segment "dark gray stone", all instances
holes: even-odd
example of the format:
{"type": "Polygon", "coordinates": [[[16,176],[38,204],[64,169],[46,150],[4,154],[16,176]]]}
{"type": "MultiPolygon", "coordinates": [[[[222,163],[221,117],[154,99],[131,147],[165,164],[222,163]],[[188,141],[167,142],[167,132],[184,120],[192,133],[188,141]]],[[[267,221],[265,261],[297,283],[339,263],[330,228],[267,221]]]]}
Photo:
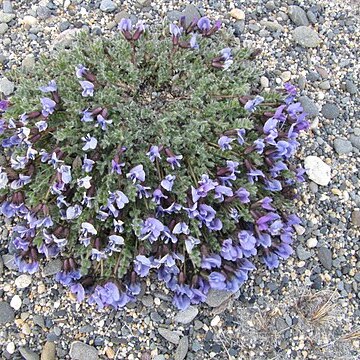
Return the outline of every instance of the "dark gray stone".
{"type": "Polygon", "coordinates": [[[44,316],[36,314],[34,315],[33,316],[33,320],[34,324],[40,326],[41,328],[45,327],[45,323],[44,316]]]}
{"type": "Polygon", "coordinates": [[[315,24],[317,23],[317,18],[315,14],[310,10],[307,11],[307,16],[310,23],[315,24]]]}
{"type": "Polygon", "coordinates": [[[360,210],[354,210],[352,213],[351,218],[352,224],[356,226],[360,226],[360,210]]]}
{"type": "Polygon", "coordinates": [[[62,267],[62,261],[59,259],[56,259],[49,261],[45,266],[43,270],[43,276],[50,276],[54,275],[60,271],[61,271],[62,267]]]}
{"type": "Polygon", "coordinates": [[[70,358],[74,360],[97,360],[99,359],[98,355],[98,351],[92,346],[91,346],[79,341],[76,341],[71,344],[70,351],[70,358]]]}
{"type": "Polygon", "coordinates": [[[318,35],[318,33],[314,30],[306,26],[299,26],[292,32],[293,38],[297,43],[304,47],[307,47],[312,48],[316,47],[320,44],[321,40],[318,35]]]}
{"type": "Polygon", "coordinates": [[[100,10],[107,13],[110,13],[116,10],[117,9],[117,5],[111,0],[102,0],[100,6],[100,10]]]}
{"type": "Polygon", "coordinates": [[[174,320],[177,322],[184,324],[188,324],[188,323],[192,322],[199,312],[197,307],[193,306],[190,306],[186,309],[181,311],[175,316],[174,320]]]}
{"type": "Polygon", "coordinates": [[[354,94],[356,94],[357,90],[357,86],[352,82],[353,81],[347,80],[345,84],[347,92],[348,92],[353,95],[354,94]]]}
{"type": "Polygon", "coordinates": [[[351,144],[358,149],[360,149],[360,136],[357,136],[353,134],[351,134],[349,139],[350,139],[351,144]]]}
{"type": "Polygon", "coordinates": [[[330,249],[324,247],[320,247],[318,250],[318,257],[320,262],[326,270],[331,270],[332,266],[332,254],[330,249]]]}
{"type": "Polygon", "coordinates": [[[36,11],[36,14],[39,19],[44,20],[48,19],[51,15],[51,12],[49,8],[44,6],[39,6],[36,11]]]}
{"type": "Polygon", "coordinates": [[[33,351],[25,347],[20,347],[19,351],[25,360],[39,360],[39,355],[33,351]]]}
{"type": "Polygon", "coordinates": [[[1,301],[0,304],[0,324],[5,324],[13,321],[14,319],[14,311],[7,302],[3,301],[1,301]]]}
{"type": "Polygon", "coordinates": [[[245,21],[243,20],[239,20],[241,21],[236,21],[233,26],[234,28],[234,34],[235,36],[239,36],[244,32],[245,28],[245,21]]]}
{"type": "Polygon", "coordinates": [[[321,111],[323,115],[326,119],[334,119],[338,117],[340,113],[339,109],[337,105],[332,103],[327,103],[322,106],[322,110],[321,111]]]}
{"type": "Polygon", "coordinates": [[[62,32],[68,29],[70,26],[71,25],[70,22],[66,21],[62,21],[64,22],[60,22],[58,26],[60,32],[62,32]]]}
{"type": "Polygon", "coordinates": [[[0,255],[0,276],[2,276],[4,268],[4,265],[2,257],[0,255]]]}
{"type": "Polygon", "coordinates": [[[205,303],[211,307],[217,307],[219,306],[231,297],[232,293],[231,292],[223,291],[218,290],[210,289],[207,297],[205,303]]]}
{"type": "Polygon", "coordinates": [[[14,255],[8,254],[6,254],[2,256],[2,259],[5,266],[7,268],[10,270],[16,270],[17,268],[16,264],[15,263],[15,259],[14,255]]]}
{"type": "Polygon", "coordinates": [[[174,359],[177,360],[184,360],[188,352],[189,346],[189,341],[187,336],[183,336],[180,340],[174,356],[174,359]]]}
{"type": "Polygon", "coordinates": [[[189,4],[191,5],[186,6],[182,14],[182,16],[185,16],[185,25],[188,26],[194,19],[198,19],[202,16],[201,15],[198,9],[195,5],[189,4]]]}
{"type": "Polygon", "coordinates": [[[312,257],[312,256],[311,252],[305,249],[302,245],[298,245],[296,249],[296,253],[297,255],[300,260],[306,260],[312,257]]]}
{"type": "Polygon", "coordinates": [[[334,148],[336,152],[340,155],[346,154],[350,153],[353,149],[352,143],[349,141],[345,139],[338,138],[334,140],[334,148]]]}
{"type": "Polygon", "coordinates": [[[183,14],[180,11],[176,10],[172,10],[167,13],[167,17],[170,22],[176,21],[180,19],[183,14]]]}
{"type": "Polygon", "coordinates": [[[168,341],[176,345],[178,345],[180,340],[180,337],[178,333],[165,328],[161,328],[161,326],[158,330],[159,334],[168,341]]]}
{"type": "Polygon", "coordinates": [[[301,7],[296,5],[291,5],[293,6],[289,6],[288,11],[288,15],[295,25],[300,26],[308,26],[309,24],[309,22],[307,16],[305,12],[301,7]]]}
{"type": "Polygon", "coordinates": [[[304,110],[308,115],[310,117],[315,117],[319,114],[319,110],[317,105],[309,98],[306,96],[302,96],[298,99],[301,104],[304,110]]]}

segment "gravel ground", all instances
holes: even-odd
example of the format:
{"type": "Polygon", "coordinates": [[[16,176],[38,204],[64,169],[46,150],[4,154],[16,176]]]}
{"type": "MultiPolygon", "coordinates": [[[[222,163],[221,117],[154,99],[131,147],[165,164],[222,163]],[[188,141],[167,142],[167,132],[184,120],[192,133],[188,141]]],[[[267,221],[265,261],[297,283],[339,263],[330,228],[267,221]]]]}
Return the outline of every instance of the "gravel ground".
{"type": "Polygon", "coordinates": [[[60,45],[71,46],[71,35],[83,28],[96,35],[114,34],[117,22],[128,14],[151,24],[165,19],[176,20],[183,11],[188,17],[203,15],[223,19],[226,26],[233,29],[241,45],[262,49],[262,55],[255,61],[264,74],[259,81],[259,86],[265,90],[290,80],[301,88],[300,100],[311,117],[313,131],[303,137],[299,160],[307,165],[309,178],[299,191],[301,195],[296,206],[305,223],[297,228],[296,254],[276,271],[269,272],[260,266],[239,293],[230,297],[222,293],[213,293],[206,306],[193,307],[179,314],[171,304],[165,288],[149,280],[144,286],[141,300],[120,312],[108,310],[98,311],[84,304],[78,305],[52,277],[59,267],[57,260],[45,266],[42,273],[32,276],[18,274],[10,265],[11,254],[7,254],[8,225],[3,219],[0,231],[0,351],[2,359],[50,360],[55,359],[177,359],[360,359],[360,260],[359,256],[360,224],[360,147],[359,46],[360,30],[358,1],[265,0],[203,1],[189,5],[185,2],[137,0],[51,0],[2,0],[3,11],[0,15],[0,92],[10,96],[15,86],[6,79],[6,69],[21,66],[30,72],[40,52],[47,53],[60,45]]]}

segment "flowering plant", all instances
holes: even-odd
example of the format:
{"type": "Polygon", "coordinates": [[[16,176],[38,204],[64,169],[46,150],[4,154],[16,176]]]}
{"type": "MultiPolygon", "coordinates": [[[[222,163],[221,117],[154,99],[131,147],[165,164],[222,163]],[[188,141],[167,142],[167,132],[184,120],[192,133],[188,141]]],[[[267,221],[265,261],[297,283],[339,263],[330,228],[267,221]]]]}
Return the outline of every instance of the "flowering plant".
{"type": "Polygon", "coordinates": [[[110,40],[100,39],[92,41],[82,34],[73,50],[60,52],[54,59],[42,59],[29,79],[13,71],[20,86],[11,101],[1,101],[0,142],[7,160],[0,169],[0,214],[12,220],[12,247],[19,270],[32,273],[38,270],[40,258],[62,257],[64,267],[55,277],[82,301],[89,294],[88,301],[102,307],[109,305],[119,309],[140,294],[140,280],[153,272],[174,294],[174,304],[180,309],[205,301],[209,289],[237,291],[255,267],[252,261],[257,255],[271,270],[291,255],[294,227],[300,220],[291,213],[291,200],[296,195],[295,183],[302,180],[303,170],[289,161],[296,152],[298,133],[308,127],[301,105],[295,102],[296,89],[287,83],[283,92],[252,96],[251,84],[257,75],[250,62],[251,52],[235,45],[231,37],[220,31],[220,23],[211,24],[207,17],[186,25],[183,18],[179,25],[171,24],[169,33],[148,31],[143,24],[132,25],[130,19],[123,19],[118,27],[121,34],[110,40]]]}

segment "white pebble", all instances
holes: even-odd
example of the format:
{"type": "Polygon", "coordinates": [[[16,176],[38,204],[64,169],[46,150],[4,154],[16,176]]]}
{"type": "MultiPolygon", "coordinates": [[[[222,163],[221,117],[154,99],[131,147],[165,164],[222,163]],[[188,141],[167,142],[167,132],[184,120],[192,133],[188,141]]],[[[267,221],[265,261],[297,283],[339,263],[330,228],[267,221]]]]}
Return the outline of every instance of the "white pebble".
{"type": "Polygon", "coordinates": [[[18,289],[22,289],[26,288],[30,285],[32,280],[30,275],[24,274],[22,275],[21,275],[15,279],[15,284],[18,289]]]}
{"type": "Polygon", "coordinates": [[[6,349],[9,354],[13,354],[15,351],[15,346],[14,342],[11,342],[7,344],[6,349]]]}
{"type": "Polygon", "coordinates": [[[155,305],[159,306],[161,303],[160,299],[156,297],[154,300],[155,305]]]}
{"type": "Polygon", "coordinates": [[[220,323],[221,319],[219,315],[218,315],[214,317],[214,320],[213,318],[210,324],[213,328],[214,327],[218,325],[220,323]]]}
{"type": "Polygon", "coordinates": [[[14,295],[10,303],[10,306],[15,310],[19,310],[21,308],[22,302],[22,301],[19,295],[14,295]]]}
{"type": "Polygon", "coordinates": [[[307,246],[310,248],[314,248],[316,247],[318,242],[316,238],[309,238],[307,241],[307,246]]]}

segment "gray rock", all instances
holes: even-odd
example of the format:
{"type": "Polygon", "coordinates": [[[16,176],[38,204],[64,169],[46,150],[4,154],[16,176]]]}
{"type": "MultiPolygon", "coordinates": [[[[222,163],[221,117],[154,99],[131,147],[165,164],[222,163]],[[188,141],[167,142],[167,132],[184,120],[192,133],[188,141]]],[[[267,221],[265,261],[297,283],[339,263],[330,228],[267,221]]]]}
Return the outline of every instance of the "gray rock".
{"type": "Polygon", "coordinates": [[[33,351],[25,347],[20,347],[19,351],[25,360],[39,360],[39,355],[33,351]]]}
{"type": "Polygon", "coordinates": [[[329,74],[327,70],[322,67],[319,66],[315,66],[316,70],[321,77],[326,80],[329,79],[329,74]]]}
{"type": "Polygon", "coordinates": [[[0,35],[4,35],[7,31],[9,28],[9,26],[5,23],[0,23],[0,35]]]}
{"type": "Polygon", "coordinates": [[[318,192],[318,188],[319,188],[317,184],[315,182],[311,181],[309,184],[309,188],[311,192],[315,194],[316,193],[318,192]]]}
{"type": "Polygon", "coordinates": [[[269,30],[272,31],[277,31],[282,32],[283,30],[283,26],[280,24],[276,22],[263,20],[259,23],[267,29],[269,30]]]}
{"type": "Polygon", "coordinates": [[[33,315],[33,320],[34,324],[40,326],[41,328],[45,327],[45,323],[44,316],[36,314],[33,315]]]}
{"type": "Polygon", "coordinates": [[[351,218],[352,224],[356,226],[360,226],[360,210],[354,210],[352,213],[351,218]]]}
{"type": "Polygon", "coordinates": [[[276,9],[276,5],[275,5],[274,1],[271,0],[267,2],[266,3],[265,5],[266,9],[270,10],[274,10],[276,9]]]}
{"type": "Polygon", "coordinates": [[[327,248],[323,247],[320,247],[318,250],[318,257],[320,262],[326,270],[331,270],[332,266],[332,255],[331,251],[327,248]]]}
{"type": "Polygon", "coordinates": [[[54,342],[51,342],[47,341],[44,346],[41,353],[41,360],[55,360],[56,358],[56,348],[54,342]]]}
{"type": "Polygon", "coordinates": [[[175,353],[174,358],[176,360],[184,360],[187,354],[189,347],[189,341],[187,336],[185,336],[181,338],[178,346],[175,353]]]}
{"type": "Polygon", "coordinates": [[[49,8],[45,6],[39,6],[36,11],[37,18],[42,19],[40,20],[45,20],[49,18],[51,16],[51,12],[49,8]]]}
{"type": "Polygon", "coordinates": [[[6,13],[4,12],[0,12],[0,23],[8,23],[13,19],[15,18],[15,14],[6,13]]]}
{"type": "Polygon", "coordinates": [[[309,22],[307,16],[305,12],[301,7],[294,5],[288,7],[288,15],[295,25],[300,26],[308,26],[309,24],[309,22]]]}
{"type": "Polygon", "coordinates": [[[300,260],[306,260],[312,257],[312,256],[311,252],[305,249],[302,245],[298,245],[296,249],[296,253],[297,255],[300,260]]]}
{"type": "Polygon", "coordinates": [[[14,83],[10,81],[10,80],[5,77],[0,79],[0,93],[2,93],[6,96],[11,95],[14,91],[14,83]]]}
{"type": "Polygon", "coordinates": [[[292,34],[295,41],[296,42],[302,46],[312,48],[316,47],[320,44],[321,40],[318,35],[318,33],[314,30],[308,27],[304,26],[300,26],[293,30],[292,34]]]}
{"type": "Polygon", "coordinates": [[[298,81],[298,86],[300,90],[304,90],[306,86],[306,77],[302,75],[300,75],[298,81]]]}
{"type": "Polygon", "coordinates": [[[334,119],[338,117],[340,113],[339,109],[337,105],[332,103],[327,103],[323,105],[321,111],[323,115],[326,119],[334,119]]]}
{"type": "Polygon", "coordinates": [[[190,306],[186,309],[181,311],[175,316],[174,320],[179,323],[186,324],[187,324],[194,320],[198,313],[199,312],[197,307],[194,306],[190,306]]]}
{"type": "Polygon", "coordinates": [[[249,30],[256,32],[260,31],[261,28],[259,24],[253,23],[252,23],[248,25],[249,30]]]}
{"type": "Polygon", "coordinates": [[[99,358],[97,349],[92,346],[91,346],[79,341],[76,341],[71,344],[70,351],[70,358],[74,360],[98,360],[99,358]]]}
{"type": "Polygon", "coordinates": [[[60,33],[54,41],[52,47],[56,49],[65,48],[67,48],[73,45],[75,37],[85,29],[79,29],[75,28],[73,29],[68,29],[60,33]]]}
{"type": "Polygon", "coordinates": [[[13,10],[12,5],[10,0],[3,0],[3,9],[4,13],[13,13],[13,10]]]}
{"type": "Polygon", "coordinates": [[[172,10],[167,13],[167,19],[171,22],[179,20],[183,14],[179,11],[177,10],[172,10]]]}
{"type": "Polygon", "coordinates": [[[137,6],[142,7],[150,6],[151,2],[151,0],[137,0],[136,3],[137,6]]]}
{"type": "Polygon", "coordinates": [[[353,134],[351,134],[350,137],[350,141],[353,146],[360,150],[360,136],[357,136],[353,134]]]}
{"type": "Polygon", "coordinates": [[[331,87],[330,82],[328,80],[324,80],[326,81],[322,81],[319,85],[319,88],[323,90],[329,90],[331,87]]]}
{"type": "Polygon", "coordinates": [[[60,271],[61,271],[62,267],[62,261],[59,259],[54,259],[46,263],[42,273],[44,277],[54,275],[60,271]]]}
{"type": "Polygon", "coordinates": [[[15,260],[14,255],[8,254],[6,254],[2,256],[3,262],[6,268],[8,268],[10,270],[16,270],[17,268],[16,263],[15,265],[15,260]]]}
{"type": "Polygon", "coordinates": [[[111,0],[102,0],[100,6],[100,10],[104,12],[110,13],[116,10],[117,9],[117,5],[111,0]]]}
{"type": "Polygon", "coordinates": [[[307,13],[308,21],[309,19],[310,23],[315,24],[317,23],[317,18],[315,14],[310,10],[308,10],[307,13]]]}
{"type": "Polygon", "coordinates": [[[348,92],[353,95],[354,94],[356,94],[357,90],[357,86],[352,82],[353,81],[347,80],[345,84],[347,92],[348,92]]]}
{"type": "Polygon", "coordinates": [[[233,25],[234,29],[234,34],[235,36],[239,36],[244,32],[245,28],[245,21],[243,20],[238,20],[240,21],[236,21],[233,25]]]}
{"type": "Polygon", "coordinates": [[[350,153],[353,149],[352,143],[349,141],[345,139],[338,138],[334,140],[334,148],[336,152],[340,155],[346,154],[350,153]]]}
{"type": "Polygon", "coordinates": [[[217,307],[219,306],[231,297],[232,293],[231,292],[223,291],[218,290],[210,289],[207,296],[206,301],[205,301],[208,306],[213,307],[217,307]]]}
{"type": "Polygon", "coordinates": [[[180,340],[180,337],[178,333],[165,328],[160,327],[158,330],[159,334],[168,341],[176,345],[178,345],[180,340]]]}
{"type": "Polygon", "coordinates": [[[14,311],[7,302],[1,301],[0,304],[0,324],[5,324],[13,321],[14,319],[14,311]]]}
{"type": "Polygon", "coordinates": [[[0,255],[0,276],[2,276],[4,268],[4,265],[2,257],[0,255]]]}
{"type": "Polygon", "coordinates": [[[298,99],[301,104],[304,110],[308,115],[310,117],[314,117],[318,116],[319,112],[319,110],[317,106],[311,99],[306,96],[302,96],[298,99]]]}
{"type": "Polygon", "coordinates": [[[201,15],[198,9],[195,5],[191,4],[189,5],[187,5],[182,14],[182,16],[185,16],[185,25],[188,26],[194,19],[198,19],[202,16],[201,15]]]}

